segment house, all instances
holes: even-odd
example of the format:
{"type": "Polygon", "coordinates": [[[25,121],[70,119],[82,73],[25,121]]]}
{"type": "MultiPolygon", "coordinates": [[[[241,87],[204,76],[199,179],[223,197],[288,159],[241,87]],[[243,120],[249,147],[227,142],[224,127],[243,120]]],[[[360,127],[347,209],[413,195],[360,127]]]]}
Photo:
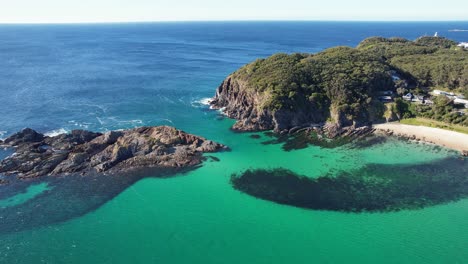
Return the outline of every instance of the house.
{"type": "Polygon", "coordinates": [[[403,96],[402,98],[405,100],[410,101],[412,101],[413,97],[413,94],[412,93],[408,93],[408,94],[403,96]]]}
{"type": "Polygon", "coordinates": [[[434,95],[442,95],[449,96],[453,96],[456,95],[452,92],[447,92],[439,90],[435,90],[431,93],[434,95]]]}
{"type": "Polygon", "coordinates": [[[461,99],[457,97],[453,102],[455,103],[453,104],[462,104],[466,107],[464,108],[468,108],[468,100],[464,99],[461,99]]]}
{"type": "Polygon", "coordinates": [[[451,99],[455,99],[457,96],[452,92],[447,92],[439,90],[434,90],[432,93],[432,95],[438,96],[442,95],[447,97],[451,99]]]}
{"type": "Polygon", "coordinates": [[[462,43],[458,44],[458,47],[468,48],[468,42],[460,42],[462,43]]]}
{"type": "Polygon", "coordinates": [[[411,101],[414,102],[420,102],[424,103],[425,101],[425,97],[421,95],[417,95],[413,96],[413,97],[411,101]]]}

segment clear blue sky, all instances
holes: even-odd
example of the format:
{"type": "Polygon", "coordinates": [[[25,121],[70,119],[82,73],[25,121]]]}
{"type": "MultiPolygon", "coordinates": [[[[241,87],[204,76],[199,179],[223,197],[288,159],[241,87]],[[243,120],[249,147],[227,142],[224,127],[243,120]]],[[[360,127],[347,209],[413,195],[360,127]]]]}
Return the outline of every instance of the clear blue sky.
{"type": "Polygon", "coordinates": [[[407,20],[468,20],[468,0],[391,0],[382,1],[376,0],[323,0],[319,1],[307,0],[168,0],[0,0],[0,23],[43,23],[100,22],[153,21],[221,20],[407,20]]]}

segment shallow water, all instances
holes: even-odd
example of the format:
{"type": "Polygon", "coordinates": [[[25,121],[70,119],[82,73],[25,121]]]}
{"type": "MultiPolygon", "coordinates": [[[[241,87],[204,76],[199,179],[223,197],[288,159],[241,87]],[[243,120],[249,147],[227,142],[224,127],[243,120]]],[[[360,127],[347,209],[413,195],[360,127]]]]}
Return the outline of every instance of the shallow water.
{"type": "Polygon", "coordinates": [[[18,206],[24,203],[29,200],[33,199],[42,193],[48,190],[48,186],[47,183],[41,183],[33,185],[28,186],[28,187],[24,193],[19,193],[15,195],[2,200],[0,200],[0,208],[4,208],[9,207],[18,206]]]}
{"type": "MultiPolygon", "coordinates": [[[[345,145],[337,148],[322,148],[314,146],[286,152],[281,144],[263,144],[273,138],[263,133],[234,133],[228,129],[234,122],[211,110],[199,100],[212,96],[215,88],[229,72],[257,57],[265,56],[278,51],[317,51],[332,45],[356,44],[366,36],[374,35],[415,37],[434,31],[444,32],[461,41],[468,37],[467,33],[448,33],[447,29],[468,27],[467,23],[454,24],[440,23],[370,23],[202,24],[175,24],[82,26],[0,26],[1,84],[0,113],[1,131],[12,132],[27,126],[51,133],[80,128],[103,131],[145,125],[171,124],[227,145],[233,151],[211,154],[220,160],[208,159],[201,168],[167,178],[148,177],[143,179],[134,175],[124,175],[114,178],[47,178],[47,186],[40,182],[14,183],[0,187],[0,203],[9,205],[0,210],[0,263],[292,263],[464,263],[468,257],[468,199],[460,199],[419,209],[394,212],[350,213],[304,209],[259,199],[236,190],[230,183],[231,175],[241,173],[248,169],[268,169],[283,168],[312,179],[362,169],[369,165],[409,166],[426,163],[437,164],[447,159],[458,159],[458,153],[435,146],[391,139],[366,146],[345,145]]],[[[466,161],[457,166],[466,170],[466,161]]]]}
{"type": "MultiPolygon", "coordinates": [[[[5,263],[33,263],[39,259],[48,262],[82,263],[87,262],[112,263],[144,262],[197,263],[268,263],[300,262],[310,259],[320,262],[345,262],[351,259],[361,262],[405,263],[426,262],[460,262],[468,257],[465,247],[468,242],[466,222],[467,212],[467,199],[422,209],[385,213],[343,213],[300,209],[254,198],[235,190],[230,183],[230,174],[242,172],[245,168],[285,168],[310,177],[319,177],[325,173],[346,171],[364,166],[369,163],[402,165],[443,160],[448,157],[455,157],[455,153],[429,145],[410,143],[391,139],[385,143],[362,149],[342,147],[337,149],[322,149],[317,146],[285,153],[281,145],[263,145],[261,140],[251,138],[249,134],[232,133],[228,130],[231,120],[218,121],[225,132],[218,134],[233,148],[231,152],[211,154],[219,158],[220,162],[208,161],[200,169],[175,177],[162,179],[148,178],[136,182],[101,207],[65,222],[48,225],[14,233],[1,235],[4,248],[0,250],[0,260],[5,263]]],[[[56,200],[54,206],[58,211],[61,207],[76,209],[78,202],[68,197],[75,192],[79,194],[80,184],[72,184],[67,191],[57,192],[53,199],[44,199],[41,206],[48,207],[43,202],[56,200]]],[[[99,189],[91,193],[83,192],[78,199],[99,195],[99,189]]]]}

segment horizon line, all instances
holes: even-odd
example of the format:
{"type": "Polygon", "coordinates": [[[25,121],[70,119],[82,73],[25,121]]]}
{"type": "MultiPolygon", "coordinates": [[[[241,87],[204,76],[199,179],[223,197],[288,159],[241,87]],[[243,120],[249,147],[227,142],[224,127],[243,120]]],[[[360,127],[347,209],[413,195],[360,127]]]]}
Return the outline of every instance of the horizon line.
{"type": "Polygon", "coordinates": [[[0,25],[62,25],[85,24],[122,24],[155,23],[205,23],[228,22],[226,23],[235,22],[346,22],[350,23],[357,22],[391,23],[429,23],[433,22],[444,23],[448,23],[452,22],[461,23],[468,22],[468,20],[399,20],[352,20],[354,19],[346,20],[322,19],[238,19],[234,20],[152,20],[130,21],[75,21],[53,22],[0,22],[0,25]]]}

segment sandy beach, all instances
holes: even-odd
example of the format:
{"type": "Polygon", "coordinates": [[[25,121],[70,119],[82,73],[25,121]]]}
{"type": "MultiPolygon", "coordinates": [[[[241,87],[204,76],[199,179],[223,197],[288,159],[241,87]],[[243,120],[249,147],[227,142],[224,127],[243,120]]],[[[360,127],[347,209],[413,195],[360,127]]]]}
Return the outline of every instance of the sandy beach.
{"type": "Polygon", "coordinates": [[[430,127],[409,125],[397,123],[387,123],[383,124],[379,124],[374,126],[378,131],[383,132],[391,131],[394,135],[398,135],[407,137],[412,138],[426,142],[435,144],[463,152],[468,152],[468,135],[461,133],[453,131],[430,127]]]}

